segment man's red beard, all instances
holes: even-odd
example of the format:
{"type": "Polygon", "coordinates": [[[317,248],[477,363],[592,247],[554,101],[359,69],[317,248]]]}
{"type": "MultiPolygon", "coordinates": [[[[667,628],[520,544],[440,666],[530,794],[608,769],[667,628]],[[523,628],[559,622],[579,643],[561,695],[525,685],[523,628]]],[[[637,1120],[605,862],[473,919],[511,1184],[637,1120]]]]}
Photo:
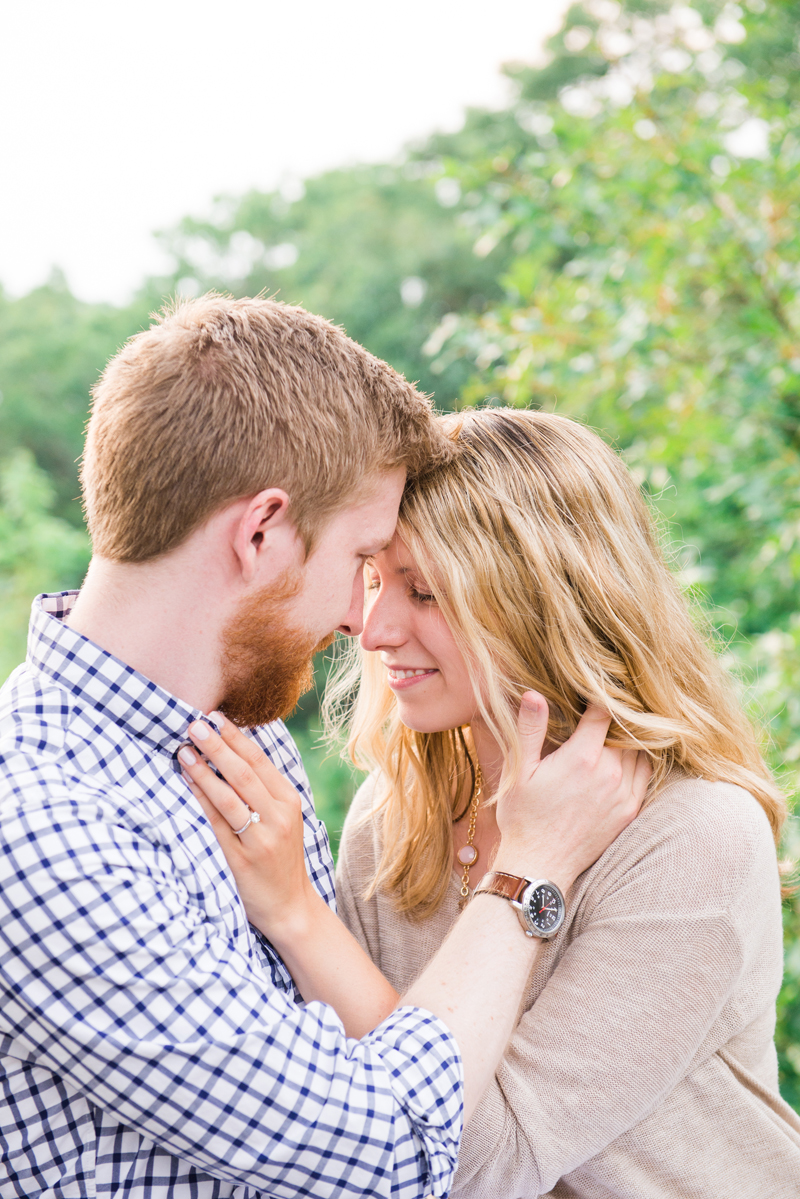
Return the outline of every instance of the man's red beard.
{"type": "Polygon", "coordinates": [[[220,707],[223,713],[238,726],[248,728],[256,727],[286,716],[295,708],[300,697],[313,686],[313,655],[333,643],[333,634],[321,641],[290,624],[291,601],[301,591],[302,577],[293,571],[280,583],[263,588],[243,601],[236,614],[223,630],[223,675],[224,695],[220,707]]]}

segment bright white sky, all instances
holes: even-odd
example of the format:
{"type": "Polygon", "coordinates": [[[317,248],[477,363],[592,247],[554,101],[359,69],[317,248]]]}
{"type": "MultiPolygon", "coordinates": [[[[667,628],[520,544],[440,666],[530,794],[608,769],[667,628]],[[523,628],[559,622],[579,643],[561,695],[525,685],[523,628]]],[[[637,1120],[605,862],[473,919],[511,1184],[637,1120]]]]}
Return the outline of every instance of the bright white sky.
{"type": "Polygon", "coordinates": [[[357,161],[392,159],[405,143],[436,129],[456,129],[465,105],[499,106],[507,95],[498,67],[510,59],[535,60],[545,37],[557,28],[569,0],[403,0],[402,4],[367,0],[102,0],[39,0],[4,6],[0,18],[0,281],[10,294],[20,295],[45,280],[55,263],[63,269],[73,290],[83,298],[123,302],[144,276],[164,267],[151,231],[169,226],[186,214],[205,214],[214,195],[274,186],[282,180],[357,161]]]}

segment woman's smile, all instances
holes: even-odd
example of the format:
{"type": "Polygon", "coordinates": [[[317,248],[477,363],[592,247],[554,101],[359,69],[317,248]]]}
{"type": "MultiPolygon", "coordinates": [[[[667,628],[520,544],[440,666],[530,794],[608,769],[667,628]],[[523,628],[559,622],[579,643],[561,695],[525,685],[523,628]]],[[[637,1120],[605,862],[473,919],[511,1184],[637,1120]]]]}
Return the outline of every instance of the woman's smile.
{"type": "Polygon", "coordinates": [[[395,691],[408,689],[439,673],[437,668],[430,667],[422,668],[388,667],[388,685],[395,691]]]}

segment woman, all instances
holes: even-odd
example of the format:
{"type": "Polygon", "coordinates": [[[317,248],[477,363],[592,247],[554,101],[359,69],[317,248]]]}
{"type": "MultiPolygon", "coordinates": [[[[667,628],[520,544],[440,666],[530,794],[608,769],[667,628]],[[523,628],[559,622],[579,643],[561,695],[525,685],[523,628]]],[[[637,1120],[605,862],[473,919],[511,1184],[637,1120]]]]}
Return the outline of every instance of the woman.
{"type": "MultiPolygon", "coordinates": [[[[564,922],[537,960],[521,1019],[496,1077],[465,1134],[455,1194],[496,1199],[541,1195],[782,1199],[797,1195],[800,1172],[800,1121],[777,1094],[773,1007],[781,976],[780,891],[774,844],[785,808],[717,663],[695,628],[658,549],[641,496],[620,461],[595,435],[575,423],[553,415],[492,409],[444,419],[458,450],[452,462],[414,484],[404,499],[396,541],[368,566],[370,594],[363,635],[363,680],[352,716],[351,751],[373,771],[354,802],[343,836],[339,882],[342,917],[394,987],[403,992],[435,951],[490,862],[497,834],[493,803],[513,781],[519,748],[514,717],[522,692],[534,688],[548,700],[550,749],[566,741],[588,703],[611,713],[610,743],[646,750],[654,769],[649,801],[641,815],[570,889],[564,922]]],[[[339,686],[340,697],[352,685],[352,671],[339,686]]]]}

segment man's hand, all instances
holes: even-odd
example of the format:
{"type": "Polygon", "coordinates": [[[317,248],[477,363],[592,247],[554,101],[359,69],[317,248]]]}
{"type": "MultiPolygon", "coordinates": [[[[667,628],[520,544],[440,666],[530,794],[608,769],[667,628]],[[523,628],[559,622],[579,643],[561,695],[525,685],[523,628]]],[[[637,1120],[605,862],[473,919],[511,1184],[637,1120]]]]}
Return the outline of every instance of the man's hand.
{"type": "Polygon", "coordinates": [[[640,811],[652,772],[647,756],[641,752],[606,747],[605,742],[611,718],[598,707],[588,706],[571,738],[547,757],[541,757],[548,726],[548,706],[543,697],[532,691],[523,695],[518,724],[522,753],[518,777],[511,790],[498,800],[497,819],[502,839],[492,868],[511,874],[550,878],[566,892],[578,876],[592,865],[640,811]]]}

